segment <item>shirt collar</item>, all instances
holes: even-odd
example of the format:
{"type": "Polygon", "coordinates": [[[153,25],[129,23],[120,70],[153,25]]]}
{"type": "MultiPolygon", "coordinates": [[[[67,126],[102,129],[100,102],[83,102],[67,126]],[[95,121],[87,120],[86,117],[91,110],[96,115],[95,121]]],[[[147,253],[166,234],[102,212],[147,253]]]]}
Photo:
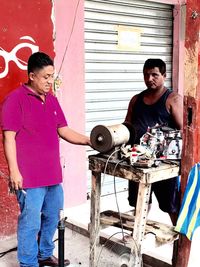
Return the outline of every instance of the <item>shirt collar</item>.
{"type": "MultiPolygon", "coordinates": [[[[42,100],[39,94],[34,91],[33,91],[26,86],[26,84],[22,84],[22,86],[27,95],[31,95],[36,97],[42,100]]],[[[49,93],[48,93],[44,96],[47,97],[49,93]]]]}

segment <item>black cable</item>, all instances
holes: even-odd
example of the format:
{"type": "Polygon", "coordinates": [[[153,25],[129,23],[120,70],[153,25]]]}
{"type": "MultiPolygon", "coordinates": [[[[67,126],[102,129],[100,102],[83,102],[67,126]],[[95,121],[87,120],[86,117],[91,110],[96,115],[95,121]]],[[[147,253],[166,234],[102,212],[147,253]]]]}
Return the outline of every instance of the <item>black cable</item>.
{"type": "Polygon", "coordinates": [[[57,78],[58,78],[62,68],[65,58],[68,48],[71,38],[72,34],[73,33],[76,20],[78,8],[79,6],[80,0],[78,0],[78,2],[76,8],[74,17],[72,26],[69,38],[66,46],[65,49],[61,63],[58,73],[56,77],[57,78]]]}
{"type": "MultiPolygon", "coordinates": [[[[106,161],[106,163],[104,168],[102,185],[104,184],[105,177],[106,173],[107,166],[109,162],[109,161],[115,153],[119,152],[120,150],[121,149],[116,149],[118,150],[115,150],[111,153],[106,161]]],[[[90,250],[90,251],[89,253],[90,255],[93,250],[96,244],[96,243],[98,236],[97,234],[96,234],[94,242],[90,250]]],[[[100,223],[96,231],[98,232],[100,229],[100,223]]],[[[101,198],[101,195],[100,196],[101,198]]]]}
{"type": "Polygon", "coordinates": [[[9,253],[17,250],[17,247],[13,247],[15,248],[12,248],[6,251],[2,252],[0,252],[0,258],[1,258],[7,254],[9,253]]]}
{"type": "Polygon", "coordinates": [[[116,232],[107,238],[107,239],[104,244],[102,244],[99,254],[97,260],[97,267],[99,265],[100,257],[102,253],[104,246],[105,248],[107,244],[111,239],[112,237],[118,234],[121,234],[123,232],[119,231],[117,232],[116,232]]]}
{"type": "MultiPolygon", "coordinates": [[[[0,258],[4,257],[5,255],[11,252],[16,251],[17,251],[17,247],[13,247],[15,248],[12,248],[6,251],[2,252],[0,252],[0,258]]],[[[52,241],[54,242],[58,241],[58,239],[57,237],[55,240],[52,241]]],[[[66,227],[66,226],[65,225],[65,227],[66,227]]]]}
{"type": "MultiPolygon", "coordinates": [[[[0,252],[0,258],[4,257],[5,255],[11,252],[16,251],[17,251],[17,247],[12,248],[7,250],[8,251],[0,252]]],[[[53,240],[53,242],[54,242],[58,241],[58,237],[57,239],[53,240]]],[[[66,226],[65,225],[65,227],[66,227],[66,226]]]]}
{"type": "MultiPolygon", "coordinates": [[[[122,241],[125,247],[125,244],[124,231],[122,220],[121,214],[118,203],[117,197],[116,186],[115,175],[116,169],[119,164],[120,163],[127,160],[125,159],[127,158],[122,158],[124,159],[119,160],[116,164],[113,171],[114,183],[114,190],[116,202],[118,212],[120,220],[120,223],[122,231],[121,231],[123,239],[122,241]]],[[[134,238],[130,235],[131,236],[135,246],[135,251],[140,258],[141,260],[141,267],[143,267],[143,263],[142,256],[141,252],[139,252],[139,249],[136,242],[134,238]]],[[[110,239],[113,235],[109,238],[110,239]]]]}
{"type": "Polygon", "coordinates": [[[116,164],[113,171],[114,185],[114,191],[116,203],[119,216],[120,220],[120,223],[122,231],[123,242],[125,246],[124,231],[123,224],[122,222],[121,213],[120,211],[118,202],[117,197],[116,186],[116,182],[115,175],[116,169],[119,164],[120,163],[126,160],[125,159],[119,160],[116,164]]]}

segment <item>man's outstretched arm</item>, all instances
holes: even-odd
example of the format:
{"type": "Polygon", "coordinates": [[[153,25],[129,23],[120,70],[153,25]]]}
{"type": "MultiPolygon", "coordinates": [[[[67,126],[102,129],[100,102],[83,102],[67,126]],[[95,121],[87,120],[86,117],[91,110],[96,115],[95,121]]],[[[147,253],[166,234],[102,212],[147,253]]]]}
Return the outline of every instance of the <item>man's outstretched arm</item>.
{"type": "Polygon", "coordinates": [[[73,143],[71,144],[82,145],[87,145],[91,146],[90,138],[86,136],[75,131],[67,126],[59,128],[58,129],[58,133],[61,138],[68,142],[73,143]]]}

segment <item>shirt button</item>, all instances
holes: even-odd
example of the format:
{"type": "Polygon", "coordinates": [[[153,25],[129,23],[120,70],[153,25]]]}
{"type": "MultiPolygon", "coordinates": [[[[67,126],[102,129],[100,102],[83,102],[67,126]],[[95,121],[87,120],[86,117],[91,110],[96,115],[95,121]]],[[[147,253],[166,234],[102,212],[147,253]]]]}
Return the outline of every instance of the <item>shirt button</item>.
{"type": "Polygon", "coordinates": [[[42,105],[44,105],[44,102],[42,102],[42,105]]]}

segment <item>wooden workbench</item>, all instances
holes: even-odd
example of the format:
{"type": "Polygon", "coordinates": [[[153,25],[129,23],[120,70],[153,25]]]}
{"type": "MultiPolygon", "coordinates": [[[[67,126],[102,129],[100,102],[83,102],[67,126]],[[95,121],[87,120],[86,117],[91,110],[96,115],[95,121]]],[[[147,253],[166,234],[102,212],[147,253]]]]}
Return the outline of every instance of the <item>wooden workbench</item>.
{"type": "Polygon", "coordinates": [[[133,231],[133,236],[134,242],[131,249],[133,255],[135,251],[135,242],[137,246],[138,253],[135,253],[134,265],[133,266],[137,267],[141,267],[141,244],[144,236],[146,224],[147,215],[148,211],[148,205],[150,196],[151,188],[151,184],[158,181],[169,179],[175,177],[179,175],[179,168],[176,164],[162,163],[159,167],[143,168],[137,168],[130,165],[125,162],[119,162],[119,160],[108,160],[99,154],[89,156],[89,168],[92,172],[91,206],[90,229],[90,267],[97,267],[97,253],[96,249],[99,241],[100,221],[100,207],[101,185],[101,174],[105,174],[104,173],[125,179],[131,180],[139,183],[138,197],[135,217],[133,231]]]}

